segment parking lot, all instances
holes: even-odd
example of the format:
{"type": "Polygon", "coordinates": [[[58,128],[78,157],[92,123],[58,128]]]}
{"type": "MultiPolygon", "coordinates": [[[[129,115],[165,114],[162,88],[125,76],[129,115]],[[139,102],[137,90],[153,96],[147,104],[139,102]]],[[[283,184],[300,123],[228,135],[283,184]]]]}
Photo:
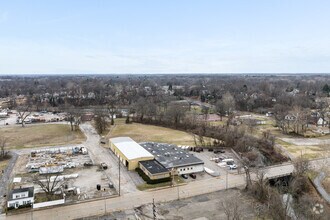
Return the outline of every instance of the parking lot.
{"type": "MultiPolygon", "coordinates": [[[[221,176],[226,175],[226,173],[235,175],[242,171],[242,166],[238,159],[237,158],[231,151],[226,149],[224,153],[216,153],[205,150],[202,152],[197,152],[189,151],[198,158],[204,161],[204,167],[207,168],[211,169],[213,171],[218,172],[221,176]],[[212,158],[216,158],[233,159],[235,164],[237,165],[237,169],[230,170],[228,167],[221,167],[213,160],[210,159],[212,158]]],[[[197,178],[194,180],[193,178],[189,177],[185,181],[189,182],[190,181],[196,181],[201,179],[205,179],[214,178],[214,177],[205,172],[201,172],[196,174],[197,178]]]]}

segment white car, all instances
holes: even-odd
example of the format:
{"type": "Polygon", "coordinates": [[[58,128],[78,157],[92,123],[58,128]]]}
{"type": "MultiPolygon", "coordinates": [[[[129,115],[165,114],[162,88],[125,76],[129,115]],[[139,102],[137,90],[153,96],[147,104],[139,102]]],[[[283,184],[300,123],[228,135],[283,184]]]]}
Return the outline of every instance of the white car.
{"type": "Polygon", "coordinates": [[[228,166],[230,170],[237,169],[237,165],[232,161],[228,161],[226,162],[227,166],[227,168],[228,166]]]}

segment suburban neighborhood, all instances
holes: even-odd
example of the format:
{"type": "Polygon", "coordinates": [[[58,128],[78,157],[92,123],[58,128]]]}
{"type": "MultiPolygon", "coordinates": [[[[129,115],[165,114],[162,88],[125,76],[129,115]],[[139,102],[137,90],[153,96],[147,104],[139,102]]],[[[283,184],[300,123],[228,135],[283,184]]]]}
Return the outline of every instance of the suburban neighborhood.
{"type": "Polygon", "coordinates": [[[330,220],[330,41],[330,1],[286,0],[235,0],[179,0],[154,1],[148,0],[79,0],[33,1],[12,0],[0,2],[0,220],[330,220]]]}
{"type": "MultiPolygon", "coordinates": [[[[250,112],[239,110],[233,96],[226,92],[220,101],[216,103],[191,97],[176,100],[178,94],[170,93],[161,86],[156,96],[145,86],[141,97],[130,105],[120,99],[121,89],[113,96],[103,97],[109,100],[109,104],[98,105],[92,104],[96,99],[92,92],[78,96],[57,95],[58,99],[56,106],[51,104],[54,94],[41,94],[40,97],[52,97],[47,99],[37,99],[44,104],[40,108],[38,103],[29,102],[30,98],[24,95],[1,98],[2,115],[0,124],[2,153],[1,166],[1,219],[43,219],[48,211],[56,212],[56,219],[79,219],[103,217],[125,219],[145,219],[155,215],[157,219],[173,218],[160,211],[160,207],[166,206],[168,210],[175,209],[175,201],[178,200],[188,204],[189,199],[207,195],[209,205],[220,202],[222,206],[208,214],[193,214],[195,219],[202,217],[212,219],[211,215],[227,216],[225,211],[236,207],[239,215],[249,219],[253,216],[271,216],[272,203],[258,212],[241,210],[255,210],[255,206],[262,207],[265,190],[272,190],[272,196],[281,200],[285,209],[293,210],[284,213],[292,218],[302,215],[296,205],[302,198],[310,200],[304,204],[311,204],[309,216],[326,217],[329,205],[329,143],[326,137],[329,133],[326,110],[329,105],[311,110],[309,117],[307,112],[297,112],[296,107],[291,111],[278,111],[278,101],[271,101],[275,107],[266,109],[264,113],[254,110],[250,112]],[[243,204],[233,201],[229,192],[242,194],[242,198],[253,199],[253,203],[243,204]],[[168,99],[167,107],[159,106],[150,97],[161,97],[168,99]],[[216,197],[210,197],[209,193],[227,194],[219,202],[216,197]],[[90,104],[73,107],[77,99],[90,104]],[[74,103],[70,106],[59,101],[61,97],[74,103]],[[317,214],[313,209],[316,204],[318,210],[322,205],[322,213],[317,214]],[[85,206],[94,207],[93,210],[85,211],[85,206]],[[144,103],[148,98],[149,106],[144,103]]],[[[182,218],[188,219],[187,213],[182,218]]],[[[288,97],[296,97],[290,93],[288,97]]]]}

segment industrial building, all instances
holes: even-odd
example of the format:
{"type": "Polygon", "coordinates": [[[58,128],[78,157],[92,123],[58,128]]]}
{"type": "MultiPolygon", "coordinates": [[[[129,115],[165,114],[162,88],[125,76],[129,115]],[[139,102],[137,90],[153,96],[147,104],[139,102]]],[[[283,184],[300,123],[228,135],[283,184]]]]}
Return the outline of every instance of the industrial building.
{"type": "Polygon", "coordinates": [[[128,137],[117,137],[115,138],[111,138],[110,141],[110,148],[114,153],[120,160],[128,169],[129,170],[133,170],[139,167],[139,162],[143,161],[152,160],[156,157],[137,143],[135,141],[128,137]]]}
{"type": "Polygon", "coordinates": [[[188,150],[184,150],[172,144],[149,142],[137,143],[129,137],[118,137],[110,139],[110,147],[113,152],[128,169],[129,170],[133,170],[139,167],[151,180],[167,178],[170,177],[170,173],[172,172],[178,175],[185,174],[195,173],[204,171],[204,162],[188,152],[188,150]]]}
{"type": "Polygon", "coordinates": [[[204,171],[204,162],[188,152],[188,151],[177,147],[176,145],[163,143],[148,142],[140,143],[143,148],[149,152],[154,155],[156,161],[169,171],[175,171],[178,175],[185,174],[195,173],[204,171]]]}
{"type": "Polygon", "coordinates": [[[150,160],[146,161],[143,161],[139,162],[139,167],[151,180],[162,179],[170,177],[170,174],[169,170],[162,166],[158,161],[154,160],[150,160]]]}

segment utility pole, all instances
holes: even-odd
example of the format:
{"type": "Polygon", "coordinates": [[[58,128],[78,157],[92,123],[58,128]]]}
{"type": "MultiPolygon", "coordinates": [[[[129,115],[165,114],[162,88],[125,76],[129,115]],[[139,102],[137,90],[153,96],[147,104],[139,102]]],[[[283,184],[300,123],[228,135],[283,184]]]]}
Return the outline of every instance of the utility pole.
{"type": "Polygon", "coordinates": [[[120,178],[121,180],[120,176],[121,178],[120,173],[120,164],[121,166],[120,161],[120,157],[118,157],[118,162],[119,176],[119,189],[118,187],[119,193],[119,197],[121,194],[120,190],[121,192],[121,182],[120,178]]]}
{"type": "Polygon", "coordinates": [[[153,198],[153,220],[156,220],[156,206],[153,198]]]}
{"type": "Polygon", "coordinates": [[[228,188],[228,171],[226,169],[226,191],[228,188]]]}
{"type": "Polygon", "coordinates": [[[105,197],[104,202],[105,214],[107,213],[106,208],[106,199],[105,197]]]}

